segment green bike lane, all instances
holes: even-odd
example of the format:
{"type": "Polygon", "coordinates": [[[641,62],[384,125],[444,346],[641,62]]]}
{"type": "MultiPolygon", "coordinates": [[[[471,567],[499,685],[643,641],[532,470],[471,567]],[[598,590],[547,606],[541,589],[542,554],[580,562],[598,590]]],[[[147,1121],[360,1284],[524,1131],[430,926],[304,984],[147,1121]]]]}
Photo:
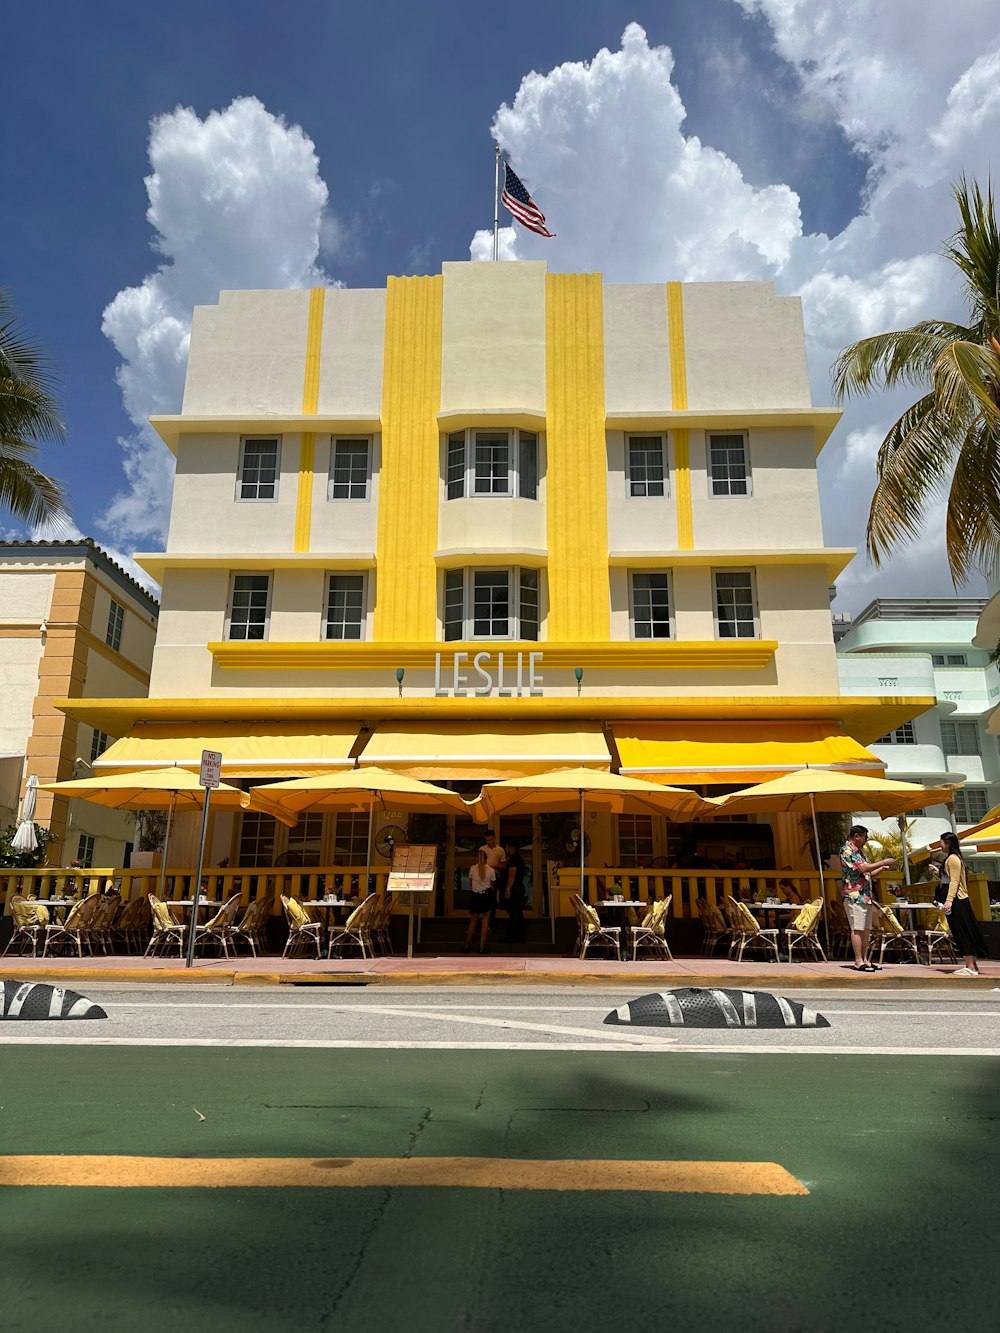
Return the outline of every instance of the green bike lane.
{"type": "Polygon", "coordinates": [[[996,1060],[974,1057],[396,1050],[346,1050],[27,1046],[0,1050],[0,1153],[252,1158],[464,1157],[778,1162],[809,1188],[805,1196],[438,1188],[100,1188],[29,1186],[0,1188],[4,1248],[0,1279],[5,1326],[29,1333],[67,1328],[229,1330],[591,1330],[613,1326],[746,1329],[923,1328],[958,1315],[979,1321],[993,1304],[1000,1167],[996,1060]]]}

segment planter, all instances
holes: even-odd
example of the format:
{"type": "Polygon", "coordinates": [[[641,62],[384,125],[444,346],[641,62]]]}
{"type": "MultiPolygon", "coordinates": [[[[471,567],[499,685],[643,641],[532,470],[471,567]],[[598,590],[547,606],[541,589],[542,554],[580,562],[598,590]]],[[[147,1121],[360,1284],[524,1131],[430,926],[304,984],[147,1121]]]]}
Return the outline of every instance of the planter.
{"type": "Polygon", "coordinates": [[[146,870],[151,869],[157,869],[161,866],[162,855],[160,851],[150,852],[133,851],[130,860],[130,869],[146,870]]]}

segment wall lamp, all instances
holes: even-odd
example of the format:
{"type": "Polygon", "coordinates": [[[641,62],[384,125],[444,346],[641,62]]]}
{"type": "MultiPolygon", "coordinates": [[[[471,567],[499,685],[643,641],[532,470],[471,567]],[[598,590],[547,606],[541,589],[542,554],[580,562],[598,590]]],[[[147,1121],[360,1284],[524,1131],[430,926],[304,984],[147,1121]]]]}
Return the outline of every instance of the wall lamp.
{"type": "Polygon", "coordinates": [[[582,682],[584,674],[584,670],[582,666],[577,666],[574,670],[575,680],[576,678],[578,697],[581,693],[582,689],[582,682]]]}
{"type": "Polygon", "coordinates": [[[402,697],[403,691],[403,683],[405,675],[405,669],[402,667],[396,667],[395,676],[397,683],[399,696],[402,697]]]}

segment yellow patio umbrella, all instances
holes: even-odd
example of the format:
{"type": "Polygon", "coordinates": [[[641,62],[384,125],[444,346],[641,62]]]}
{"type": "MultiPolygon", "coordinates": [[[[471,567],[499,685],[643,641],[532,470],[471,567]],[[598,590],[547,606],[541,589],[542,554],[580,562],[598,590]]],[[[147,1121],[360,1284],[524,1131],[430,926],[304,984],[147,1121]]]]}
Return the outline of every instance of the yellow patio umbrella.
{"type": "Polygon", "coordinates": [[[478,802],[474,803],[478,818],[487,820],[505,812],[532,813],[579,810],[580,826],[580,894],[585,897],[585,858],[584,813],[586,804],[610,813],[639,813],[689,819],[701,813],[715,813],[714,806],[691,791],[598,770],[580,767],[499,781],[485,785],[478,802]]]}
{"type": "MultiPolygon", "coordinates": [[[[816,813],[852,813],[859,810],[872,810],[884,818],[905,813],[929,805],[950,803],[954,794],[954,786],[931,787],[895,780],[874,778],[837,771],[805,768],[766,782],[712,800],[714,807],[736,815],[759,813],[798,813],[811,815],[818,866],[822,885],[823,865],[816,813]]],[[[904,867],[909,882],[908,867],[904,867]]]]}
{"type": "Polygon", "coordinates": [[[969,828],[957,835],[960,841],[968,841],[974,843],[978,847],[994,850],[1000,849],[1000,805],[990,810],[980,823],[969,828]]]}
{"type": "MultiPolygon", "coordinates": [[[[122,810],[143,810],[166,809],[168,813],[160,875],[160,893],[162,897],[173,814],[177,809],[202,811],[205,791],[199,782],[199,775],[179,766],[167,767],[54,783],[40,784],[40,788],[65,797],[79,798],[105,807],[122,810]]],[[[229,784],[221,783],[212,793],[213,808],[226,810],[249,809],[268,814],[291,827],[297,822],[297,815],[276,806],[263,794],[257,791],[245,792],[229,784]]]]}

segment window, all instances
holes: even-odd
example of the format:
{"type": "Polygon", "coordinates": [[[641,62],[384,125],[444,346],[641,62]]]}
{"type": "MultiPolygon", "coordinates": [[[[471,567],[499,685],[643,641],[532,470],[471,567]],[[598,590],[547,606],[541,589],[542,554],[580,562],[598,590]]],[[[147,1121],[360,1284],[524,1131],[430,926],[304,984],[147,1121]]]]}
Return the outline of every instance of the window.
{"type": "Polygon", "coordinates": [[[95,847],[95,839],[93,835],[81,834],[78,841],[77,860],[82,868],[89,869],[93,867],[93,863],[95,847]]]}
{"type": "Polygon", "coordinates": [[[750,494],[750,478],[746,439],[743,434],[710,434],[709,439],[709,470],[711,494],[715,496],[746,496],[750,494]]]}
{"type": "Polygon", "coordinates": [[[296,827],[288,832],[287,850],[283,859],[286,865],[291,866],[313,867],[321,865],[324,814],[317,812],[300,814],[296,827]]]}
{"type": "Polygon", "coordinates": [[[273,864],[276,822],[272,816],[254,811],[247,811],[242,814],[237,865],[249,867],[269,866],[273,864]]]}
{"type": "Polygon", "coordinates": [[[538,438],[536,434],[520,430],[470,430],[454,432],[448,437],[445,472],[446,498],[504,496],[537,499],[538,479],[538,438]]]}
{"type": "Polygon", "coordinates": [[[114,651],[119,651],[121,646],[124,618],[125,612],[124,607],[112,599],[110,603],[106,634],[106,642],[114,651]]]}
{"type": "Polygon", "coordinates": [[[714,575],[716,622],[717,635],[720,639],[737,638],[754,638],[757,634],[752,574],[748,571],[716,571],[714,575]]]}
{"type": "Polygon", "coordinates": [[[631,497],[663,497],[666,493],[665,449],[663,435],[649,436],[628,436],[626,444],[626,457],[628,493],[631,497]]]}
{"type": "Polygon", "coordinates": [[[647,815],[619,815],[617,819],[618,841],[618,862],[621,867],[634,868],[646,865],[652,860],[654,854],[652,817],[647,815]]]}
{"type": "Polygon", "coordinates": [[[270,574],[236,574],[233,579],[225,636],[230,640],[262,640],[266,638],[269,612],[270,574]]]}
{"type": "Polygon", "coordinates": [[[952,721],[942,721],[941,726],[942,748],[946,756],[965,755],[981,755],[980,737],[978,723],[973,721],[958,722],[952,721]]]}
{"type": "Polygon", "coordinates": [[[279,440],[275,438],[247,438],[242,444],[237,493],[238,499],[254,501],[274,501],[277,497],[279,458],[279,440]]]}
{"type": "Polygon", "coordinates": [[[329,499],[334,500],[369,500],[371,445],[370,439],[341,438],[333,440],[331,454],[331,472],[329,486],[329,499]]]}
{"type": "Polygon", "coordinates": [[[656,573],[634,572],[631,577],[632,593],[632,635],[634,639],[672,638],[669,587],[669,576],[666,572],[656,573]]]}
{"type": "Polygon", "coordinates": [[[932,665],[936,667],[962,667],[967,666],[967,654],[932,654],[932,665]]]}
{"type": "Polygon", "coordinates": [[[100,755],[108,748],[110,741],[108,734],[98,730],[94,730],[92,736],[92,740],[90,752],[90,763],[93,764],[100,755]]]}
{"type": "Polygon", "coordinates": [[[356,866],[366,864],[368,849],[368,838],[369,816],[368,812],[351,812],[337,814],[336,821],[334,860],[337,865],[356,866]]]}
{"type": "Polygon", "coordinates": [[[988,792],[986,787],[972,787],[966,786],[955,791],[954,811],[957,823],[961,825],[973,825],[982,821],[988,812],[989,808],[988,792]]]}
{"type": "Polygon", "coordinates": [[[503,639],[538,640],[540,615],[539,574],[534,568],[513,569],[454,570],[446,572],[444,584],[444,638],[448,641],[467,639],[503,639]]]}
{"type": "Polygon", "coordinates": [[[884,744],[912,745],[916,743],[915,738],[914,726],[912,722],[908,722],[882,737],[877,743],[884,744]]]}
{"type": "Polygon", "coordinates": [[[329,640],[360,640],[364,637],[365,611],[365,576],[361,574],[344,574],[329,576],[325,622],[325,638],[329,640]]]}

